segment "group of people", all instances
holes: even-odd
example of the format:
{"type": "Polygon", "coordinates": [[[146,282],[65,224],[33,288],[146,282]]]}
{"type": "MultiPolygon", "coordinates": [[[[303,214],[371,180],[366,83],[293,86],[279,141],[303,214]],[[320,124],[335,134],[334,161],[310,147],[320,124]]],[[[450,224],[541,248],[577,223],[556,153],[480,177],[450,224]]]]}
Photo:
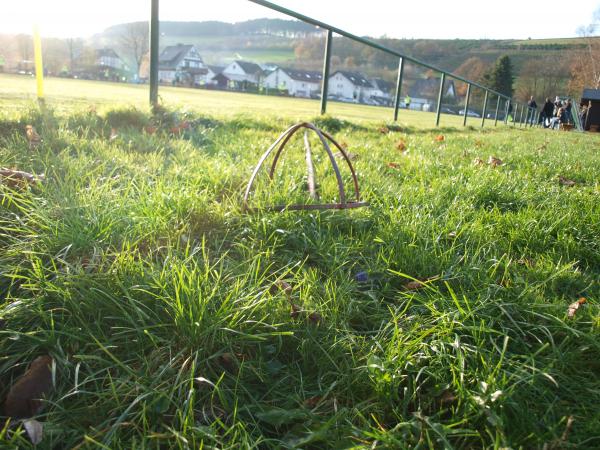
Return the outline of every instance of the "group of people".
{"type": "MultiPolygon", "coordinates": [[[[546,98],[539,117],[539,123],[545,128],[557,129],[560,128],[561,124],[573,124],[572,107],[572,103],[570,99],[562,100],[557,96],[553,102],[548,98],[546,98]]],[[[537,104],[533,96],[531,96],[528,102],[529,110],[531,113],[528,122],[533,122],[537,108],[537,104]]]]}

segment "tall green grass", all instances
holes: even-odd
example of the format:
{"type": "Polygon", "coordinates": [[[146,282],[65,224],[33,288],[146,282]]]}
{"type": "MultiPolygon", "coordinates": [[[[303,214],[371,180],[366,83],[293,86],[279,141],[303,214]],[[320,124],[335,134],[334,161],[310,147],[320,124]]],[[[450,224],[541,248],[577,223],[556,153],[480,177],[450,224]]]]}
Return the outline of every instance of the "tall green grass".
{"type": "MultiPolygon", "coordinates": [[[[4,113],[0,119],[0,153],[2,165],[47,175],[44,184],[21,190],[0,185],[0,399],[36,356],[49,353],[56,361],[55,386],[37,420],[45,424],[42,448],[545,448],[600,448],[600,338],[599,327],[600,223],[598,139],[593,136],[537,130],[443,129],[444,142],[435,141],[438,131],[355,123],[329,119],[319,121],[353,152],[363,196],[372,206],[356,211],[246,214],[241,211],[242,192],[258,157],[288,124],[286,120],[237,116],[227,119],[163,111],[161,118],[131,109],[111,109],[100,115],[86,110],[63,115],[35,110],[4,113]],[[167,126],[151,135],[142,128],[168,119],[192,124],[182,134],[172,135],[167,126]],[[30,150],[24,134],[25,124],[34,124],[44,142],[30,150]],[[581,296],[588,299],[573,319],[567,317],[567,307],[581,296]],[[495,168],[472,161],[500,157],[505,164],[495,168]],[[429,279],[423,290],[406,290],[408,281],[429,279]],[[558,175],[577,181],[575,188],[559,184],[558,175]],[[290,296],[280,287],[282,279],[291,286],[290,296]],[[302,309],[291,317],[290,300],[302,309]],[[400,140],[407,145],[404,154],[396,148],[400,140]]],[[[302,143],[299,139],[286,152],[275,182],[268,183],[264,171],[251,202],[258,207],[281,201],[306,201],[302,143]]],[[[5,448],[27,448],[31,446],[19,422],[2,419],[0,441],[5,448]]],[[[323,200],[337,197],[330,167],[314,141],[318,179],[323,200]]]]}

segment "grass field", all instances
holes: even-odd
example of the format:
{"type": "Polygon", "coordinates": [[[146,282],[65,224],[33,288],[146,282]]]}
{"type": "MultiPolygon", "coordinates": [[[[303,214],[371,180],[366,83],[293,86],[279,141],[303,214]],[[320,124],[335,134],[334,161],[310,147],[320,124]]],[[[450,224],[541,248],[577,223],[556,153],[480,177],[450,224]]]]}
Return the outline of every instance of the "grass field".
{"type": "MultiPolygon", "coordinates": [[[[502,127],[425,129],[416,112],[410,127],[386,124],[376,108],[347,109],[341,116],[363,120],[315,119],[351,151],[367,208],[352,211],[245,214],[241,209],[242,191],[261,153],[293,119],[315,117],[316,103],[230,94],[162,89],[167,105],[188,107],[189,113],[162,112],[158,115],[110,105],[128,102],[145,107],[146,88],[49,80],[49,103],[56,111],[29,108],[18,79],[0,76],[0,166],[46,175],[44,181],[30,187],[0,184],[0,403],[36,356],[51,355],[53,386],[36,418],[45,427],[39,449],[220,448],[378,448],[535,449],[600,448],[600,201],[600,141],[597,136],[502,127]],[[33,124],[44,141],[30,149],[24,129],[33,124]],[[586,300],[571,318],[567,308],[583,296],[586,300]],[[169,130],[185,119],[189,127],[175,133],[169,130]],[[490,156],[502,159],[502,165],[487,165],[490,156]],[[573,187],[558,182],[560,176],[575,182],[573,187]],[[233,107],[255,115],[235,115],[233,107]]],[[[251,201],[253,206],[306,199],[302,142],[298,139],[284,155],[276,180],[269,184],[263,171],[251,201]]],[[[0,416],[0,448],[32,448],[20,421],[0,416]]],[[[328,161],[313,141],[321,198],[330,201],[337,196],[328,161]]]]}
{"type": "MultiPolygon", "coordinates": [[[[319,114],[320,102],[316,100],[278,97],[229,92],[167,87],[160,86],[159,93],[162,101],[171,107],[219,117],[229,117],[240,114],[249,114],[255,117],[269,118],[273,116],[293,120],[301,120],[319,114]]],[[[47,78],[45,84],[46,102],[59,112],[68,111],[74,106],[86,108],[95,104],[101,111],[104,106],[110,108],[116,105],[130,105],[146,109],[148,102],[148,85],[140,85],[54,78],[47,78]]],[[[35,99],[35,79],[23,76],[0,75],[0,107],[5,110],[19,110],[30,105],[35,99]]],[[[359,122],[385,121],[393,118],[393,109],[389,108],[333,102],[329,102],[329,112],[341,118],[359,122]]],[[[400,110],[400,123],[406,126],[422,128],[431,128],[435,122],[435,114],[400,110]]],[[[443,114],[441,121],[442,126],[462,126],[462,117],[443,114]]],[[[469,118],[469,123],[480,127],[481,119],[469,118]]],[[[487,125],[492,127],[493,121],[488,121],[487,125]]]]}

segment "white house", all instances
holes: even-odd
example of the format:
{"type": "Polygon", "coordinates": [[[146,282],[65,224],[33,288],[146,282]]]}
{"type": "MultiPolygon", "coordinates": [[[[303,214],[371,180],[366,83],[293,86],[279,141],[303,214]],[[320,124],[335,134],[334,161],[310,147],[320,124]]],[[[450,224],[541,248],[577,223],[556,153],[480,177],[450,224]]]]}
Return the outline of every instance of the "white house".
{"type": "Polygon", "coordinates": [[[363,75],[357,72],[352,72],[339,70],[330,76],[328,84],[329,91],[329,95],[335,98],[336,97],[343,101],[364,102],[369,99],[374,88],[370,81],[363,75]]]}
{"type": "Polygon", "coordinates": [[[223,71],[214,78],[220,87],[241,90],[256,88],[258,88],[263,75],[263,71],[259,65],[245,61],[236,60],[232,62],[222,70],[223,71]]]}
{"type": "MultiPolygon", "coordinates": [[[[429,111],[433,110],[436,106],[439,93],[440,83],[440,78],[430,77],[426,79],[417,79],[409,89],[409,95],[411,99],[410,109],[429,111]]],[[[452,100],[456,99],[456,90],[453,80],[446,80],[444,87],[443,99],[448,100],[452,100]]]]}
{"type": "Polygon", "coordinates": [[[263,84],[266,88],[270,89],[287,90],[288,94],[292,96],[309,98],[317,95],[321,92],[322,73],[314,71],[308,71],[285,68],[277,68],[264,78],[263,84]]]}
{"type": "Polygon", "coordinates": [[[374,104],[381,105],[390,106],[393,102],[392,95],[396,86],[392,83],[387,81],[379,78],[375,78],[370,80],[372,87],[371,91],[369,93],[370,97],[369,98],[370,102],[374,104]]]}
{"type": "Polygon", "coordinates": [[[209,72],[200,55],[196,48],[192,45],[177,44],[173,46],[167,46],[162,52],[159,57],[159,81],[163,83],[180,83],[190,85],[198,85],[206,83],[209,72]]]}

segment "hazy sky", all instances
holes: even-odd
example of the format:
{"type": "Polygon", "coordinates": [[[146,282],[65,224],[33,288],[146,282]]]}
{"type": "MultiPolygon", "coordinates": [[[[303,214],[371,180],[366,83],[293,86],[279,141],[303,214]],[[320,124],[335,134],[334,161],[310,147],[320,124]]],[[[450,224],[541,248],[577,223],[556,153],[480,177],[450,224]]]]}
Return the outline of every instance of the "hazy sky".
{"type": "MultiPolygon", "coordinates": [[[[479,0],[429,1],[371,0],[367,1],[349,0],[275,0],[275,2],[354,33],[379,37],[385,34],[397,38],[543,38],[575,36],[578,25],[589,24],[594,10],[600,6],[600,0],[499,0],[491,1],[479,0]]],[[[88,36],[116,23],[148,19],[150,0],[0,0],[0,33],[30,32],[32,22],[37,20],[45,36],[88,36]]],[[[280,16],[263,7],[244,0],[161,0],[161,20],[203,21],[208,20],[239,21],[255,18],[280,16]]]]}

